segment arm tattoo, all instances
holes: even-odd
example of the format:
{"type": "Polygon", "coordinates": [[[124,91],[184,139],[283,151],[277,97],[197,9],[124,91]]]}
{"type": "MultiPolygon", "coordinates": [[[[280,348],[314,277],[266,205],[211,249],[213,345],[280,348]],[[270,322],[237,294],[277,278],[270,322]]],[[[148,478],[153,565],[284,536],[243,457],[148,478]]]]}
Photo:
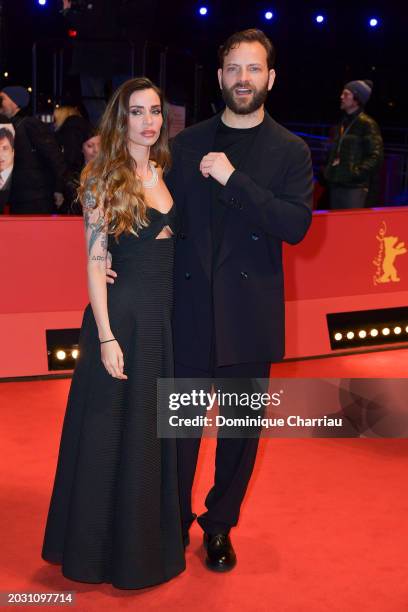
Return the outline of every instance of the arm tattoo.
{"type": "Polygon", "coordinates": [[[107,249],[107,236],[104,232],[105,228],[105,220],[102,211],[98,211],[98,216],[95,221],[91,221],[92,215],[96,209],[94,207],[97,200],[90,190],[87,190],[84,195],[84,216],[86,231],[90,230],[88,252],[89,256],[95,243],[100,237],[100,245],[102,249],[107,249]]]}

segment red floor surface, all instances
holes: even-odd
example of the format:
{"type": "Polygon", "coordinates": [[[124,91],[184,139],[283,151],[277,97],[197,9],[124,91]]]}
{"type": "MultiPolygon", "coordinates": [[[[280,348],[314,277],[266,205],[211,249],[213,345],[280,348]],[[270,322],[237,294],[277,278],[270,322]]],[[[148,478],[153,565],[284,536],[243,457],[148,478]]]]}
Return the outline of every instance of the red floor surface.
{"type": "MultiPolygon", "coordinates": [[[[60,434],[69,384],[69,380],[0,383],[2,423],[1,500],[0,515],[2,527],[0,591],[50,592],[72,590],[78,595],[74,610],[89,612],[100,610],[154,610],[235,611],[248,610],[286,612],[406,612],[408,608],[408,508],[407,476],[408,440],[328,439],[262,439],[255,470],[242,511],[239,526],[231,532],[238,557],[238,565],[231,573],[223,575],[211,573],[204,567],[200,529],[195,525],[192,530],[191,544],[187,551],[187,570],[167,584],[141,591],[120,591],[108,585],[90,585],[66,580],[58,567],[44,562],[40,556],[44,526],[54,474],[60,434]]],[[[362,355],[282,364],[273,367],[274,376],[385,376],[407,376],[408,351],[386,351],[362,355]]],[[[214,440],[203,440],[194,492],[195,511],[200,513],[213,474],[214,440]]]]}

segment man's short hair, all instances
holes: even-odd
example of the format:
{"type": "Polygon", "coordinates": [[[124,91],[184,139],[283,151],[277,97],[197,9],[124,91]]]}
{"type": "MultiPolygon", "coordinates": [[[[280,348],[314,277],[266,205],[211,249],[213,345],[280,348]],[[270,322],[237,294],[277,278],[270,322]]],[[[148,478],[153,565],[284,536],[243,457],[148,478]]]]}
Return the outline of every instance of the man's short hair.
{"type": "Polygon", "coordinates": [[[223,68],[224,59],[231,49],[236,48],[241,43],[245,42],[247,43],[258,42],[265,48],[267,55],[267,59],[268,69],[272,69],[275,64],[276,53],[273,45],[269,38],[261,30],[253,28],[254,29],[248,29],[234,33],[219,47],[218,51],[219,67],[223,68]]]}
{"type": "Polygon", "coordinates": [[[12,149],[14,149],[14,136],[12,132],[7,128],[3,127],[0,127],[0,140],[4,139],[8,139],[9,142],[12,149]]]}

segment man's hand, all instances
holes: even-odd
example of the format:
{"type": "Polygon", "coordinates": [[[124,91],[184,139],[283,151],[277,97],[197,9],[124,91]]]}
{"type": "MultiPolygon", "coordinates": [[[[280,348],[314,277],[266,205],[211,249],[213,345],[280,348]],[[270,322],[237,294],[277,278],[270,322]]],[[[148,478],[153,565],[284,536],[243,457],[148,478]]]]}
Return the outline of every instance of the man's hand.
{"type": "Polygon", "coordinates": [[[221,185],[225,186],[228,180],[235,169],[230,162],[225,153],[215,152],[210,152],[201,159],[200,166],[200,170],[204,177],[208,178],[210,176],[220,183],[221,185]]]}
{"type": "Polygon", "coordinates": [[[59,209],[62,205],[64,201],[64,197],[63,194],[59,192],[55,192],[54,195],[54,201],[57,208],[59,209]]]}
{"type": "Polygon", "coordinates": [[[114,284],[114,280],[117,276],[117,273],[111,269],[112,261],[112,257],[110,252],[108,250],[106,260],[106,282],[110,284],[114,284]]]}

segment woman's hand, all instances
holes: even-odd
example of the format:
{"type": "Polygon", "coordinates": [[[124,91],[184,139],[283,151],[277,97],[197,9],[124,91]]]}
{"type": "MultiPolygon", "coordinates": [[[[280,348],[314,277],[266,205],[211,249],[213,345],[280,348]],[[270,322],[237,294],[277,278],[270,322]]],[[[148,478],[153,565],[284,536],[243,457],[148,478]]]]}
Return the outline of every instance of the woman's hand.
{"type": "Polygon", "coordinates": [[[104,366],[108,372],[112,377],[117,378],[121,380],[127,380],[128,377],[123,373],[124,367],[124,363],[123,354],[120,347],[118,342],[115,339],[114,341],[101,344],[101,358],[104,366]]]}

